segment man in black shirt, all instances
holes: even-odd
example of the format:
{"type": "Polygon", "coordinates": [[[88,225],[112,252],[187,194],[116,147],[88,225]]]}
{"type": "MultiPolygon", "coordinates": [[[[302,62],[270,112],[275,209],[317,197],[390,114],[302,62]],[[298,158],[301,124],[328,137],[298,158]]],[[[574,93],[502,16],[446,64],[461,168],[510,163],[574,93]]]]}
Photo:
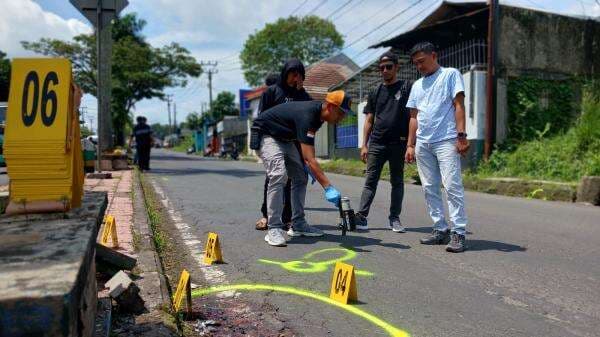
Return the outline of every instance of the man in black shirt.
{"type": "MultiPolygon", "coordinates": [[[[293,101],[306,101],[313,100],[303,87],[303,82],[305,78],[305,70],[304,66],[300,60],[293,58],[286,61],[279,76],[271,74],[265,80],[268,89],[262,94],[259,104],[259,114],[272,107],[281,104],[293,101]]],[[[267,190],[269,179],[265,177],[262,208],[261,208],[262,218],[256,222],[256,230],[267,230],[267,190]]],[[[285,204],[282,216],[284,224],[290,224],[292,215],[290,197],[291,191],[291,181],[288,180],[284,190],[285,194],[285,204]]]]}
{"type": "Polygon", "coordinates": [[[136,151],[138,158],[138,166],[141,171],[149,170],[150,153],[153,141],[152,135],[152,131],[149,125],[146,124],[146,118],[142,116],[138,116],[136,120],[138,122],[134,127],[132,134],[130,138],[130,145],[133,138],[135,136],[136,144],[136,151]]]}
{"type": "Polygon", "coordinates": [[[261,138],[259,147],[252,141],[251,148],[258,150],[269,179],[267,195],[268,232],[264,239],[272,246],[286,246],[286,241],[284,227],[281,217],[283,209],[284,187],[289,177],[291,181],[292,226],[287,233],[290,237],[297,236],[322,236],[323,232],[316,228],[309,226],[305,219],[304,208],[307,180],[307,174],[304,168],[304,161],[325,190],[325,198],[336,205],[340,198],[340,192],[334,188],[320,167],[315,157],[314,138],[317,131],[325,121],[335,124],[342,120],[350,110],[350,99],[342,90],[328,93],[324,102],[311,101],[303,102],[291,102],[273,107],[260,114],[253,124],[253,131],[252,140],[261,138]],[[293,142],[300,142],[301,155],[293,142]]]}
{"type": "Polygon", "coordinates": [[[389,215],[389,226],[395,232],[406,232],[401,223],[399,217],[401,211],[404,191],[404,157],[410,117],[406,104],[411,87],[409,82],[397,79],[397,73],[399,68],[397,55],[387,52],[379,58],[379,66],[383,81],[369,96],[365,109],[366,119],[363,131],[363,144],[361,150],[361,159],[367,163],[367,175],[361,198],[359,210],[356,217],[358,229],[367,230],[367,217],[376,192],[382,169],[386,161],[389,161],[390,181],[392,188],[389,215]]]}

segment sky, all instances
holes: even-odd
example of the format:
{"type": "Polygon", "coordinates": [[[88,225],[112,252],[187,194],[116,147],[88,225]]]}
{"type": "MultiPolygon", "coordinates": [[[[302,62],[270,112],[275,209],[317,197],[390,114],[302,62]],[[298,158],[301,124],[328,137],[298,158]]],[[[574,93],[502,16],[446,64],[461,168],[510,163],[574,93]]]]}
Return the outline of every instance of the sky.
{"type": "MultiPolygon", "coordinates": [[[[213,77],[213,99],[220,92],[226,90],[238,94],[238,89],[249,88],[243,77],[238,56],[248,36],[281,17],[312,14],[331,20],[344,37],[347,47],[343,51],[362,67],[374,58],[380,51],[367,49],[370,45],[408,30],[439,5],[442,0],[301,0],[129,0],[129,4],[124,13],[135,12],[148,23],[143,33],[152,46],[160,47],[174,41],[187,48],[198,61],[217,61],[217,72],[213,77]],[[382,28],[374,29],[389,20],[382,28]],[[403,13],[398,13],[419,2],[403,13]]],[[[31,57],[32,53],[23,49],[19,41],[32,41],[47,37],[68,40],[76,35],[93,31],[89,22],[66,0],[0,0],[1,15],[0,26],[0,49],[11,57],[31,57]]],[[[512,5],[571,15],[600,16],[600,0],[501,0],[502,4],[512,5]]],[[[167,88],[166,93],[173,95],[176,106],[178,123],[182,121],[189,112],[201,112],[201,106],[209,100],[207,75],[203,75],[196,79],[191,79],[185,88],[167,88]]],[[[135,107],[134,115],[146,115],[151,123],[168,121],[167,103],[157,99],[140,101],[135,107]]],[[[93,96],[85,95],[82,105],[87,107],[86,123],[95,129],[96,121],[97,102],[93,96]]]]}

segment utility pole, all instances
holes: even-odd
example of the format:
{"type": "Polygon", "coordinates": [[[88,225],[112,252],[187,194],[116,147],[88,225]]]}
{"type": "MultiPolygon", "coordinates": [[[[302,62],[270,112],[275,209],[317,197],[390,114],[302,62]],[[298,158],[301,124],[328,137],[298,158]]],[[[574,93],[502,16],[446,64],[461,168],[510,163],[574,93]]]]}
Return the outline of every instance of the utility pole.
{"type": "Polygon", "coordinates": [[[81,107],[80,108],[80,116],[79,114],[80,120],[80,124],[81,122],[85,123],[85,117],[87,113],[87,106],[83,106],[81,107]]]}
{"type": "Polygon", "coordinates": [[[118,15],[128,4],[128,0],[70,0],[70,3],[82,13],[92,24],[95,28],[96,46],[97,72],[96,80],[97,88],[96,95],[98,102],[98,133],[97,170],[100,171],[100,165],[101,155],[104,150],[111,149],[113,145],[111,125],[112,121],[110,110],[111,94],[111,70],[112,48],[112,22],[118,15]]]}
{"type": "Polygon", "coordinates": [[[212,110],[212,105],[213,101],[212,96],[212,75],[218,73],[218,69],[216,69],[218,62],[216,61],[206,61],[208,62],[201,61],[200,63],[203,68],[206,66],[211,67],[206,70],[208,74],[208,79],[209,99],[209,105],[212,110]]]}
{"type": "Polygon", "coordinates": [[[176,134],[178,129],[177,121],[177,117],[176,102],[174,102],[173,105],[173,109],[174,125],[174,130],[176,134]]]}
{"type": "Polygon", "coordinates": [[[484,159],[488,160],[491,154],[495,137],[496,107],[496,72],[497,38],[497,29],[498,13],[499,9],[498,0],[489,0],[488,3],[489,9],[488,30],[487,73],[487,78],[486,89],[487,93],[486,110],[486,124],[485,131],[484,154],[484,159]]]}
{"type": "Polygon", "coordinates": [[[172,134],[171,123],[171,115],[170,104],[172,101],[172,99],[173,95],[169,94],[167,96],[166,94],[166,99],[168,106],[168,125],[169,135],[172,134]]]}

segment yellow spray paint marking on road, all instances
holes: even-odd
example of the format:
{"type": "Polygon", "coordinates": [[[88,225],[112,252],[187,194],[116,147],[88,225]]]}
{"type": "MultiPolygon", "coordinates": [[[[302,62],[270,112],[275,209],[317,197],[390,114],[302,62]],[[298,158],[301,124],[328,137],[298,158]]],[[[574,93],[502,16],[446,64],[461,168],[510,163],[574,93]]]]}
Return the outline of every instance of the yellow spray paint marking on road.
{"type": "Polygon", "coordinates": [[[392,337],[410,337],[409,333],[403,330],[399,329],[377,317],[369,313],[354,306],[340,303],[325,296],[314,292],[293,287],[287,286],[282,286],[263,284],[238,284],[236,285],[225,285],[193,290],[192,297],[201,297],[209,294],[235,290],[242,291],[272,291],[286,293],[311,298],[342,309],[370,322],[386,331],[392,337]]]}
{"type": "MultiPolygon", "coordinates": [[[[349,249],[343,248],[329,248],[311,252],[303,256],[301,260],[295,260],[286,262],[264,259],[257,260],[262,263],[277,265],[286,270],[291,272],[304,273],[319,273],[326,272],[330,266],[334,265],[338,262],[347,261],[356,258],[357,253],[349,249]],[[318,255],[323,254],[330,253],[332,252],[344,254],[338,258],[315,262],[309,261],[309,260],[318,255]]],[[[374,273],[362,270],[355,270],[355,274],[361,276],[374,276],[374,273]]]]}

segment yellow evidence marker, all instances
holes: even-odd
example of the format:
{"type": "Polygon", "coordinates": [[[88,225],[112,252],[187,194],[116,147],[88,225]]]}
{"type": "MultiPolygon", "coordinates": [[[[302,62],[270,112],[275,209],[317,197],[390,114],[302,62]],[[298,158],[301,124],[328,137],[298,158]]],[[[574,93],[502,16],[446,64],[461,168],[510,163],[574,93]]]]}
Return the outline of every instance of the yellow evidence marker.
{"type": "Polygon", "coordinates": [[[183,269],[181,273],[176,291],[174,296],[173,303],[173,308],[175,312],[178,312],[181,306],[183,299],[185,293],[187,300],[187,308],[188,314],[192,313],[191,287],[190,276],[187,270],[183,269]]]}
{"type": "Polygon", "coordinates": [[[216,262],[223,262],[222,254],[219,241],[218,234],[211,232],[209,232],[206,245],[203,260],[204,265],[211,265],[216,262]]]}
{"type": "Polygon", "coordinates": [[[110,215],[107,215],[105,221],[101,239],[101,244],[105,246],[107,246],[109,237],[112,237],[113,247],[118,247],[119,244],[118,241],[116,226],[116,222],[114,216],[110,215]]]}
{"type": "Polygon", "coordinates": [[[11,81],[4,144],[4,154],[7,164],[7,172],[10,178],[10,202],[7,208],[7,213],[30,213],[38,211],[64,211],[80,206],[83,193],[83,162],[81,149],[78,111],[75,110],[75,94],[70,61],[66,59],[54,58],[36,58],[32,59],[13,59],[11,81]]]}
{"type": "Polygon", "coordinates": [[[346,305],[350,301],[357,301],[357,290],[355,273],[353,265],[346,264],[338,261],[335,266],[331,285],[330,298],[346,305]]]}

